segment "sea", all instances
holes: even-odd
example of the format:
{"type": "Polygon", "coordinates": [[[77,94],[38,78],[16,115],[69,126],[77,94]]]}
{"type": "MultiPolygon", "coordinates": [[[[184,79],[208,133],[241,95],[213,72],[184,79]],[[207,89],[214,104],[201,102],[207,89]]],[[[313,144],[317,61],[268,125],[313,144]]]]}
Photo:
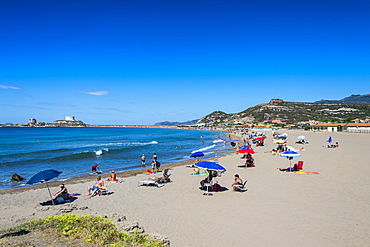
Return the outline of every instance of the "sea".
{"type": "Polygon", "coordinates": [[[0,190],[29,186],[25,183],[34,175],[43,170],[54,169],[62,172],[55,180],[64,180],[84,176],[92,176],[91,169],[93,165],[97,164],[102,174],[110,173],[112,169],[117,172],[140,169],[150,166],[153,154],[157,154],[159,162],[163,165],[171,163],[189,160],[192,153],[196,151],[201,151],[205,154],[204,158],[215,159],[220,156],[220,152],[227,149],[224,142],[227,138],[223,132],[218,131],[183,129],[157,128],[95,127],[0,127],[0,190]],[[11,177],[15,173],[25,178],[22,182],[12,182],[11,177]],[[144,153],[146,157],[146,166],[142,166],[141,157],[144,153]]]}

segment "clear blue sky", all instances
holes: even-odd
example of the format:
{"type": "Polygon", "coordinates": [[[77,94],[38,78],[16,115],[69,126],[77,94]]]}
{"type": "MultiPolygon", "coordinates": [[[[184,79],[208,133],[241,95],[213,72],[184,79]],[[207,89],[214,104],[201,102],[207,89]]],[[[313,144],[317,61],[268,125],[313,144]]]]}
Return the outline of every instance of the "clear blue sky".
{"type": "Polygon", "coordinates": [[[39,121],[50,122],[72,115],[88,124],[152,124],[162,121],[186,121],[200,118],[216,110],[232,113],[239,112],[257,104],[266,103],[274,97],[288,101],[311,102],[323,99],[341,99],[352,94],[370,94],[370,0],[344,1],[309,0],[305,1],[219,0],[142,0],[30,1],[6,0],[0,2],[0,123],[15,122],[20,123],[27,122],[29,118],[35,118],[39,121]]]}

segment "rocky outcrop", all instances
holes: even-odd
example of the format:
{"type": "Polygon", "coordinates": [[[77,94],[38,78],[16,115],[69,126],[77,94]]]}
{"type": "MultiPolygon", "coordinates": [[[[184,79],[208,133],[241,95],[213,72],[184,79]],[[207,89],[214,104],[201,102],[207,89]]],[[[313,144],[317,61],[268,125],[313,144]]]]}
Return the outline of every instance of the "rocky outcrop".
{"type": "Polygon", "coordinates": [[[11,181],[18,182],[22,181],[25,179],[23,177],[15,173],[15,174],[12,175],[11,181]]]}

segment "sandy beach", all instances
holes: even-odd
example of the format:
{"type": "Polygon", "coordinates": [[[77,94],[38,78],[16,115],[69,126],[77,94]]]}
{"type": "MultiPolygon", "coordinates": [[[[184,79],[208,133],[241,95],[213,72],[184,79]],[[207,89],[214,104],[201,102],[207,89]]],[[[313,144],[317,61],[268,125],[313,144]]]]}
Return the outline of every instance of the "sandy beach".
{"type": "MultiPolygon", "coordinates": [[[[6,229],[31,219],[61,214],[73,208],[71,213],[84,214],[106,215],[114,213],[125,216],[129,222],[138,221],[147,233],[159,233],[168,237],[172,246],[367,246],[370,241],[370,202],[369,179],[370,169],[369,134],[290,131],[286,131],[289,135],[287,144],[298,149],[303,146],[295,143],[299,135],[304,134],[309,142],[301,153],[302,157],[294,158],[293,163],[299,160],[304,160],[303,171],[313,171],[321,174],[302,174],[281,172],[277,168],[290,166],[287,159],[264,152],[276,147],[272,141],[271,132],[267,132],[266,146],[260,147],[253,147],[256,152],[254,156],[256,168],[239,168],[244,162],[239,154],[233,152],[219,159],[219,163],[227,169],[223,175],[214,179],[229,190],[214,193],[213,196],[205,196],[199,188],[199,181],[205,177],[192,175],[192,169],[185,167],[185,163],[169,165],[172,181],[159,188],[154,187],[138,186],[138,181],[147,180],[150,176],[139,172],[119,174],[118,178],[123,178],[126,182],[110,184],[109,189],[112,194],[90,198],[86,197],[87,187],[94,184],[94,177],[77,179],[65,182],[69,192],[82,194],[72,203],[53,206],[44,206],[38,205],[49,197],[45,185],[15,190],[4,190],[0,192],[0,229],[6,229]],[[233,192],[231,187],[236,173],[244,180],[248,180],[246,192],[233,192]],[[340,148],[330,149],[322,147],[330,135],[339,142],[340,148]]],[[[58,183],[52,183],[51,191],[56,192],[58,183]]]]}

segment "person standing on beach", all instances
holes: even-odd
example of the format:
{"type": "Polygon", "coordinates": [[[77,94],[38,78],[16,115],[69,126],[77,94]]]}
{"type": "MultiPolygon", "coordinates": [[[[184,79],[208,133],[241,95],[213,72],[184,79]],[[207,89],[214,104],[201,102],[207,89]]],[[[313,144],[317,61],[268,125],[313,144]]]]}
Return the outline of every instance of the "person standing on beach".
{"type": "Polygon", "coordinates": [[[142,165],[145,166],[145,160],[146,158],[144,154],[143,154],[141,158],[142,165]]]}
{"type": "Polygon", "coordinates": [[[156,162],[157,162],[157,156],[155,152],[153,156],[153,161],[156,162]]]}

